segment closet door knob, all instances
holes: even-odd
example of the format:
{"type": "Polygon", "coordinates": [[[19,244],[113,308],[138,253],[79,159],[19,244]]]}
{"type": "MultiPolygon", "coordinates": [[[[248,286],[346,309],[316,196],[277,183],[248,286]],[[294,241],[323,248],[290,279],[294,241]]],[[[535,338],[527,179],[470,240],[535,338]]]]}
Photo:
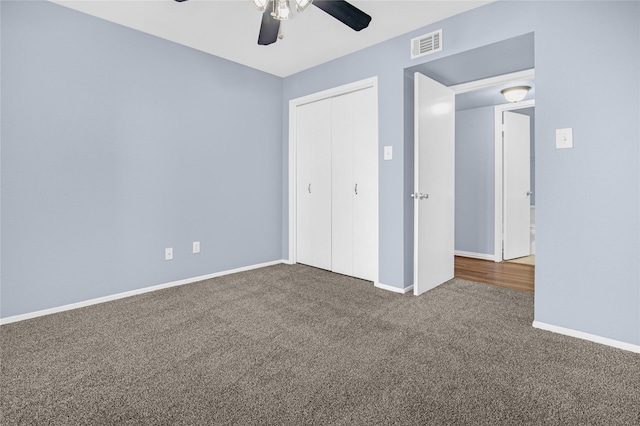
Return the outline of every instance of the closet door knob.
{"type": "Polygon", "coordinates": [[[531,196],[533,193],[534,192],[528,191],[527,191],[526,195],[529,196],[531,196]]]}

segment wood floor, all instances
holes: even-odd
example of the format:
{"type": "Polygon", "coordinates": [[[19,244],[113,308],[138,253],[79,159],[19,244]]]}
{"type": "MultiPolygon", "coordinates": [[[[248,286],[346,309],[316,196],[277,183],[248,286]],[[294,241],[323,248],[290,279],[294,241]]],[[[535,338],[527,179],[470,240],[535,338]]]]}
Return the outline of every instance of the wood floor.
{"type": "Polygon", "coordinates": [[[534,292],[534,273],[535,267],[532,265],[521,264],[508,262],[496,262],[456,256],[455,259],[455,277],[519,290],[529,291],[534,292]]]}

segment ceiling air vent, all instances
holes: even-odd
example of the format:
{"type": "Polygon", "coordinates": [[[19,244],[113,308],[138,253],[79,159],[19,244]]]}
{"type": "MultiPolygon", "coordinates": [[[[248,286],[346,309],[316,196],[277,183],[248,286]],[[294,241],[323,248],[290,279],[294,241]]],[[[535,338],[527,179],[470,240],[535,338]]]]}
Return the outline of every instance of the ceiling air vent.
{"type": "Polygon", "coordinates": [[[434,53],[442,50],[442,29],[415,38],[411,40],[411,59],[434,53]]]}

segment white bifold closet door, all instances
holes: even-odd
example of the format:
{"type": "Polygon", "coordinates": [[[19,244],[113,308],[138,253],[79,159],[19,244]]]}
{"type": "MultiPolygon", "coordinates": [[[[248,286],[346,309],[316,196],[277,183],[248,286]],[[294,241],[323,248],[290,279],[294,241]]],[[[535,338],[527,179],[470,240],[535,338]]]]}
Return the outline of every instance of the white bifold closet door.
{"type": "Polygon", "coordinates": [[[331,206],[332,202],[331,179],[332,160],[331,149],[331,99],[326,99],[297,107],[297,192],[296,196],[297,220],[297,262],[325,269],[331,270],[332,260],[332,239],[331,206]]]}
{"type": "Polygon", "coordinates": [[[378,206],[377,109],[375,92],[373,87],[332,98],[331,127],[331,203],[332,244],[331,257],[332,271],[373,281],[377,279],[378,259],[378,206]]]}
{"type": "Polygon", "coordinates": [[[374,87],[364,89],[298,106],[296,112],[296,217],[296,249],[297,262],[372,281],[377,281],[378,263],[378,182],[377,97],[374,87]]]}

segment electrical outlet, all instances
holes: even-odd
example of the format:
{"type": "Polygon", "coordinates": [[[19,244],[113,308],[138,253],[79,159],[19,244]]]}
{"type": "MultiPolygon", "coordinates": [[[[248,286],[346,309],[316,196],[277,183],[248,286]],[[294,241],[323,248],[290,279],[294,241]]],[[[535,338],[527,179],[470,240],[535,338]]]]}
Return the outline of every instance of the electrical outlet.
{"type": "Polygon", "coordinates": [[[171,248],[165,248],[165,260],[172,260],[173,258],[173,249],[171,248]]]}
{"type": "Polygon", "coordinates": [[[192,246],[192,250],[194,254],[200,252],[200,242],[198,241],[194,241],[192,246]]]}

